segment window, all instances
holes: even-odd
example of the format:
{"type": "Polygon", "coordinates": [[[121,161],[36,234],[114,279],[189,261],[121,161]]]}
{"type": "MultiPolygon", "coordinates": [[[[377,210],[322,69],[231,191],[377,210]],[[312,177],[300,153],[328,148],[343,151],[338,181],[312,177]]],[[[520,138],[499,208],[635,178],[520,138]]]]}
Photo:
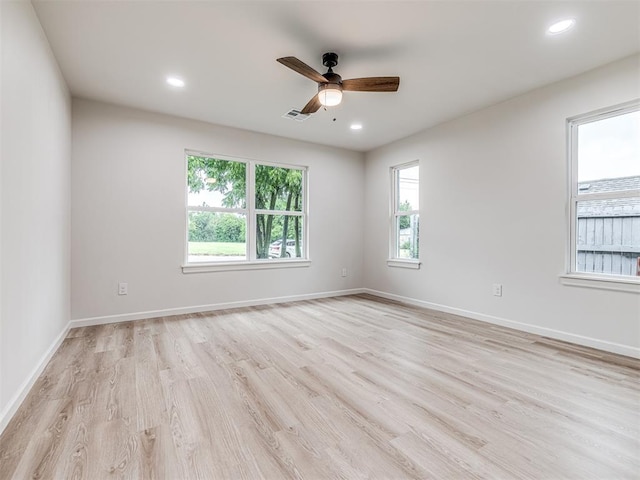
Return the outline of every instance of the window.
{"type": "Polygon", "coordinates": [[[272,263],[276,260],[293,261],[306,259],[306,167],[272,165],[243,160],[217,157],[187,151],[187,231],[186,266],[193,265],[272,263]]]}
{"type": "Polygon", "coordinates": [[[390,256],[392,260],[388,265],[395,266],[403,266],[414,265],[417,269],[419,254],[419,166],[417,161],[391,168],[392,187],[391,230],[391,239],[390,256]]]}
{"type": "Polygon", "coordinates": [[[570,247],[570,274],[579,274],[588,276],[613,279],[620,278],[640,282],[640,102],[635,102],[568,120],[569,129],[571,184],[570,208],[571,212],[570,247]]]}

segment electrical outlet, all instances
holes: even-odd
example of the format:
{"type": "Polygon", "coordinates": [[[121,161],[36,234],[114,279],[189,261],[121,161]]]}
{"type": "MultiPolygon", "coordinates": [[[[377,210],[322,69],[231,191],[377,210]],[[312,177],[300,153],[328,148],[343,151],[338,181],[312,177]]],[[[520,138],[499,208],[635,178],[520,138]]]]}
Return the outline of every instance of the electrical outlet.
{"type": "Polygon", "coordinates": [[[502,285],[500,284],[493,284],[493,295],[496,296],[501,297],[502,295],[502,285]]]}
{"type": "Polygon", "coordinates": [[[347,277],[347,268],[345,267],[343,267],[341,272],[341,276],[343,277],[347,277]]]}
{"type": "Polygon", "coordinates": [[[118,295],[127,295],[128,293],[128,284],[123,282],[120,282],[118,285],[118,295]]]}

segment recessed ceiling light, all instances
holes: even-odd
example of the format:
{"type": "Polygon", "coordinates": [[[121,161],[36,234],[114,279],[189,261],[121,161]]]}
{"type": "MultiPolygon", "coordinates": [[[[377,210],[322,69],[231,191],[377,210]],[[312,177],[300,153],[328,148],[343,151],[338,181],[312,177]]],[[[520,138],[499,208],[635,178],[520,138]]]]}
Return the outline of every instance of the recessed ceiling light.
{"type": "Polygon", "coordinates": [[[180,87],[180,88],[185,86],[185,82],[181,78],[175,77],[167,77],[166,82],[170,85],[176,87],[180,87]]]}
{"type": "Polygon", "coordinates": [[[361,124],[357,123],[353,123],[355,124],[351,124],[350,128],[353,130],[361,130],[363,128],[361,124]]]}
{"type": "Polygon", "coordinates": [[[547,33],[553,35],[563,33],[567,31],[572,28],[575,24],[575,19],[566,19],[561,21],[560,21],[553,24],[548,28],[547,33]]]}

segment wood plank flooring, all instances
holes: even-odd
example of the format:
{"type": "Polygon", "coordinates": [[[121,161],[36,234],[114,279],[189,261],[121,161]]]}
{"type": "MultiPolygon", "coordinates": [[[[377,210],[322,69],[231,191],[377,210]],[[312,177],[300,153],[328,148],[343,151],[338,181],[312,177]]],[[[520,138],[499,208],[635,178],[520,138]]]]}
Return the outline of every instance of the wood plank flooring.
{"type": "Polygon", "coordinates": [[[0,479],[329,479],[640,479],[640,361],[363,295],[214,312],[75,329],[71,331],[0,438],[0,479]]]}

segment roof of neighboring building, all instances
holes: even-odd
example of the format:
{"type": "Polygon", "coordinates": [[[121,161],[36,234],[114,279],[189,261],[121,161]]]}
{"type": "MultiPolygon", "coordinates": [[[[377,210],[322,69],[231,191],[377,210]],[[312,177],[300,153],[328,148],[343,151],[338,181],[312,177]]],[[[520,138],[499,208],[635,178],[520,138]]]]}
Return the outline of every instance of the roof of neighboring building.
{"type": "MultiPolygon", "coordinates": [[[[578,217],[611,217],[634,216],[640,216],[640,197],[629,198],[582,201],[578,203],[578,217]]],[[[619,191],[640,190],[640,176],[631,176],[612,179],[604,179],[578,183],[579,194],[610,192],[619,191]]]]}

